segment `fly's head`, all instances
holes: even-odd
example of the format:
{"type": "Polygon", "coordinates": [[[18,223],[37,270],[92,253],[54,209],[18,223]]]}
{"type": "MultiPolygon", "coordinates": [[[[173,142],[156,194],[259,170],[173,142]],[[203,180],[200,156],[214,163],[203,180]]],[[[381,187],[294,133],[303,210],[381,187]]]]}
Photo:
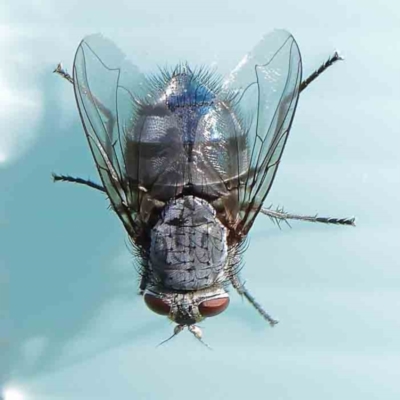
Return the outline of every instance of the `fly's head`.
{"type": "Polygon", "coordinates": [[[174,336],[179,333],[186,327],[197,339],[201,340],[202,336],[201,329],[195,324],[207,318],[218,315],[227,309],[230,301],[229,295],[222,287],[210,288],[191,292],[181,293],[163,290],[157,287],[147,288],[144,294],[144,299],[147,306],[155,313],[166,316],[170,319],[178,324],[174,330],[174,336]]]}
{"type": "Polygon", "coordinates": [[[195,292],[179,293],[159,289],[155,287],[144,290],[144,299],[147,306],[155,313],[166,316],[173,321],[180,325],[189,326],[202,321],[206,318],[215,316],[225,311],[229,304],[229,294],[222,288],[200,290],[195,292]]]}

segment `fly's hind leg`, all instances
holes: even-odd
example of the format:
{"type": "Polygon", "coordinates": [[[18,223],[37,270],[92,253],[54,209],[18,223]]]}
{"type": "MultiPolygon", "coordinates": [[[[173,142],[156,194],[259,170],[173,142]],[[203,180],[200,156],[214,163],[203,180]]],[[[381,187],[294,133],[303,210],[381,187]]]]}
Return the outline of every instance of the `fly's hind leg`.
{"type": "Polygon", "coordinates": [[[301,92],[312,82],[322,74],[322,73],[336,62],[343,59],[337,51],[332,56],[315,71],[307,78],[301,82],[300,87],[300,92],[301,92]]]}
{"type": "Polygon", "coordinates": [[[232,275],[230,278],[231,282],[233,286],[241,296],[245,297],[250,303],[272,327],[276,325],[279,321],[271,317],[255,299],[245,287],[237,275],[232,275]]]}
{"type": "Polygon", "coordinates": [[[53,72],[56,73],[68,81],[72,84],[74,83],[73,79],[69,73],[64,69],[61,63],[59,63],[53,72]]]}
{"type": "MultiPolygon", "coordinates": [[[[105,127],[108,133],[106,137],[105,149],[107,154],[112,162],[114,157],[113,138],[113,128],[115,124],[115,119],[112,114],[110,110],[103,105],[95,96],[92,96],[92,100],[96,106],[105,118],[105,127]]],[[[86,180],[81,178],[75,178],[70,176],[64,175],[58,175],[53,173],[53,178],[54,182],[59,181],[76,183],[85,185],[89,187],[93,188],[102,192],[106,192],[104,187],[90,180],[86,180]]],[[[74,85],[74,80],[71,76],[63,67],[61,63],[59,63],[53,72],[59,75],[70,83],[74,85]]]]}

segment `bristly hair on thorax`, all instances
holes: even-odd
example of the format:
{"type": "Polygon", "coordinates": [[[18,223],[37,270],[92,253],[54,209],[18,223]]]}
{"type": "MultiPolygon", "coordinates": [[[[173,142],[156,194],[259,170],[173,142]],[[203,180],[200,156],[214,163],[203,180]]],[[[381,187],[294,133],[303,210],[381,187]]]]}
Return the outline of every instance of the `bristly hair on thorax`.
{"type": "MultiPolygon", "coordinates": [[[[224,269],[225,273],[215,284],[224,286],[226,290],[231,283],[231,278],[238,275],[244,266],[243,257],[242,257],[249,245],[248,237],[246,236],[236,243],[228,245],[228,255],[224,269]]],[[[133,256],[134,266],[138,274],[140,280],[151,281],[151,272],[149,268],[149,249],[137,244],[132,238],[129,237],[130,245],[130,250],[133,256]]]]}

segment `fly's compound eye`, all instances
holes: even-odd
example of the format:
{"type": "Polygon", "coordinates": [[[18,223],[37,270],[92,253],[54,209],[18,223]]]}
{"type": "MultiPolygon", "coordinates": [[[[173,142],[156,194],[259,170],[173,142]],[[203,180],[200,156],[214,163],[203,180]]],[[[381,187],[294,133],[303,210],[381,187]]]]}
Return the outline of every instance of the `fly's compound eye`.
{"type": "Polygon", "coordinates": [[[206,300],[199,304],[198,308],[200,313],[203,317],[212,317],[217,315],[223,312],[228,306],[230,301],[229,297],[223,297],[225,298],[221,298],[206,300]]]}
{"type": "Polygon", "coordinates": [[[149,293],[144,294],[144,300],[148,308],[154,312],[160,315],[166,316],[169,315],[171,307],[170,306],[167,302],[160,298],[149,293]]]}

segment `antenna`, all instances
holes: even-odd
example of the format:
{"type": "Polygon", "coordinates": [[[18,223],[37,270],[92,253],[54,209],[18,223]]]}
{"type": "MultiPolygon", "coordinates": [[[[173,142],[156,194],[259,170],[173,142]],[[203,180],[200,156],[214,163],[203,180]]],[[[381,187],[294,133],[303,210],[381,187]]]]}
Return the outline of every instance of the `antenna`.
{"type": "Polygon", "coordinates": [[[202,332],[201,328],[195,325],[191,325],[188,329],[200,342],[210,350],[213,350],[209,345],[202,340],[202,332]]]}
{"type": "Polygon", "coordinates": [[[173,335],[172,335],[168,338],[157,345],[156,347],[158,347],[162,345],[170,340],[180,333],[184,328],[186,326],[182,325],[179,325],[175,326],[173,335]]]}

